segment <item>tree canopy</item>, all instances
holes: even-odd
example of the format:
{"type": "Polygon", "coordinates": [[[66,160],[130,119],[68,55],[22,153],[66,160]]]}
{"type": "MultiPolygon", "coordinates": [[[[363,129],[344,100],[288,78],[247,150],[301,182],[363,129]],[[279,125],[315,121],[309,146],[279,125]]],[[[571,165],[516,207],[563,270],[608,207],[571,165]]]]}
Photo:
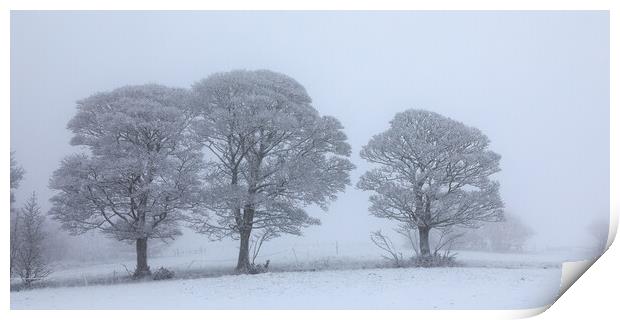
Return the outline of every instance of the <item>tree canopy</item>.
{"type": "Polygon", "coordinates": [[[52,206],[50,214],[62,223],[63,227],[74,233],[97,229],[119,240],[142,241],[146,252],[146,238],[171,238],[180,234],[178,223],[187,211],[196,207],[200,193],[200,173],[203,169],[202,154],[190,137],[187,130],[191,117],[186,106],[187,99],[186,90],[169,88],[160,85],[124,86],[110,92],[96,94],[78,102],[78,112],[67,126],[74,134],[70,144],[83,147],[87,152],[67,156],[51,177],[50,188],[58,192],[51,198],[52,206]]]}
{"type": "MultiPolygon", "coordinates": [[[[372,137],[368,144],[363,147],[360,156],[376,166],[361,177],[357,185],[362,190],[372,191],[370,211],[374,216],[396,220],[420,230],[421,241],[428,240],[428,230],[456,225],[472,226],[481,221],[493,221],[501,219],[503,212],[503,204],[499,194],[499,183],[490,179],[491,175],[499,171],[500,155],[488,150],[489,139],[479,130],[433,112],[422,110],[408,110],[397,114],[391,122],[388,130],[372,137]]],[[[421,244],[422,250],[428,252],[428,243],[421,244]]]]}
{"type": "Polygon", "coordinates": [[[350,183],[349,172],[353,167],[348,159],[350,148],[340,122],[332,117],[319,115],[305,89],[295,80],[285,75],[265,70],[253,71],[240,71],[216,74],[198,82],[193,87],[192,107],[198,116],[192,126],[194,133],[209,152],[207,188],[205,195],[205,204],[209,209],[202,215],[196,216],[193,222],[195,229],[217,239],[227,236],[244,239],[248,238],[252,229],[266,229],[274,233],[300,234],[302,227],[319,223],[318,219],[308,215],[304,208],[308,205],[318,205],[324,208],[350,183]]]}

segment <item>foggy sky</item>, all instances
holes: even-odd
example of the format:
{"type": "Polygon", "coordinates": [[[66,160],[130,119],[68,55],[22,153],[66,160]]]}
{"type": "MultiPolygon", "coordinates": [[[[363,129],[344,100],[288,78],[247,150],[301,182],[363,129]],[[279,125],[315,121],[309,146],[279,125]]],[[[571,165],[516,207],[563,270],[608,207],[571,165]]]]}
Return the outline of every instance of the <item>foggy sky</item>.
{"type": "MultiPolygon", "coordinates": [[[[609,219],[609,21],[607,12],[223,12],[11,12],[11,148],[27,173],[16,195],[19,205],[31,191],[37,191],[45,212],[49,207],[48,179],[63,157],[78,150],[69,145],[70,133],[65,126],[76,111],[74,102],[99,91],[107,91],[123,85],[155,82],[170,86],[186,87],[212,73],[237,69],[268,69],[287,74],[304,85],[320,113],[334,116],[342,122],[353,149],[352,161],[358,167],[352,174],[353,186],[368,166],[359,156],[360,149],[373,135],[385,130],[395,113],[410,108],[426,108],[481,129],[491,140],[491,149],[502,155],[501,172],[494,176],[501,182],[501,193],[508,212],[519,216],[537,232],[536,242],[542,246],[587,245],[595,240],[584,230],[594,218],[609,219]]],[[[397,225],[368,214],[368,194],[350,186],[326,212],[312,209],[313,216],[319,217],[324,224],[306,229],[303,241],[367,241],[370,231],[397,225]]]]}

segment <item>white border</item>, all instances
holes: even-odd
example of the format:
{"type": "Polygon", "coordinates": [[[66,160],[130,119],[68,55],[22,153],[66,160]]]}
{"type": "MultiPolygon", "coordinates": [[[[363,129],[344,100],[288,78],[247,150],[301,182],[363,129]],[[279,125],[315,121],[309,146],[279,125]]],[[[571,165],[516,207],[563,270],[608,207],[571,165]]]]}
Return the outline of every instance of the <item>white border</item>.
{"type": "MultiPolygon", "coordinates": [[[[9,167],[10,103],[10,10],[135,10],[139,9],[160,10],[363,10],[576,10],[610,10],[611,28],[610,37],[611,57],[610,164],[611,217],[609,245],[615,236],[618,222],[618,202],[616,198],[620,177],[617,169],[619,140],[617,93],[618,67],[617,60],[620,35],[618,28],[618,10],[620,1],[608,0],[525,0],[517,1],[479,0],[475,1],[449,0],[422,1],[390,0],[350,0],[330,1],[324,0],[306,1],[265,0],[259,1],[243,0],[214,2],[185,0],[165,1],[158,0],[130,1],[117,0],[97,1],[62,0],[50,1],[4,0],[0,5],[0,22],[1,28],[0,41],[5,47],[0,51],[3,71],[0,86],[0,98],[2,102],[0,121],[3,134],[1,141],[5,154],[0,165],[4,168],[9,167]]],[[[533,316],[547,309],[512,311],[96,311],[9,311],[9,290],[8,277],[3,280],[1,318],[33,318],[92,319],[101,319],[115,317],[148,317],[154,319],[167,319],[177,317],[203,319],[208,316],[213,318],[276,319],[314,319],[328,317],[347,317],[363,319],[375,319],[380,317],[399,318],[445,319],[457,317],[467,319],[500,319],[533,316]]],[[[620,260],[618,250],[613,247],[571,288],[541,317],[549,319],[562,319],[579,315],[593,319],[613,318],[616,314],[618,275],[620,260]]],[[[0,197],[8,212],[9,194],[9,170],[2,170],[2,189],[0,197]]],[[[8,232],[3,232],[1,256],[8,256],[8,232]]],[[[8,274],[8,264],[4,263],[0,268],[0,274],[8,274]]],[[[1,223],[5,231],[8,224],[8,213],[1,223]]]]}

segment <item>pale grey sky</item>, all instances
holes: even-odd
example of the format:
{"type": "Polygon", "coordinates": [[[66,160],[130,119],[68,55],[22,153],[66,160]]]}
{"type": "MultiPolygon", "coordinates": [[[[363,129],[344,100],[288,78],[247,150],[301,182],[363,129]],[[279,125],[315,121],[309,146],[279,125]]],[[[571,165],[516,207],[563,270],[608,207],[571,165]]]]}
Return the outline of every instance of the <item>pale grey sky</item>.
{"type": "MultiPolygon", "coordinates": [[[[11,12],[11,148],[27,173],[17,195],[19,203],[33,190],[41,196],[44,209],[48,209],[48,178],[64,156],[76,150],[68,145],[70,134],[64,127],[75,112],[75,101],[91,94],[125,85],[151,82],[186,87],[214,72],[236,69],[269,69],[290,75],[306,87],[320,113],[333,115],[343,123],[353,149],[352,161],[358,166],[352,177],[353,185],[368,166],[357,154],[371,136],[385,130],[395,113],[410,108],[425,108],[480,128],[492,140],[491,148],[502,155],[501,172],[497,175],[507,210],[523,218],[538,234],[536,240],[541,246],[587,245],[594,240],[584,230],[594,218],[609,218],[609,18],[607,12],[585,12],[43,12],[11,12]]],[[[369,231],[394,224],[368,216],[368,194],[350,187],[326,213],[316,210],[324,225],[307,229],[305,241],[368,241],[369,231]]]]}

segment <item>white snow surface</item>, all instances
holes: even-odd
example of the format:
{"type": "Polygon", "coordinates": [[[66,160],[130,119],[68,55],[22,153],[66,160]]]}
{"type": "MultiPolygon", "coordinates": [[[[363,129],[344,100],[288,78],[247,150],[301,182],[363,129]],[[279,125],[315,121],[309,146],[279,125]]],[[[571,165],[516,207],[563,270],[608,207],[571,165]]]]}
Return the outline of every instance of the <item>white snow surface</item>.
{"type": "Polygon", "coordinates": [[[339,252],[333,246],[317,245],[296,245],[294,249],[265,251],[257,261],[271,260],[270,273],[257,275],[230,275],[236,261],[233,250],[220,249],[215,245],[208,249],[174,255],[166,254],[152,257],[149,261],[152,271],[163,266],[178,273],[175,279],[163,281],[123,282],[122,277],[127,277],[126,266],[130,271],[136,263],[132,258],[87,263],[78,261],[56,265],[48,280],[57,284],[47,288],[11,292],[11,309],[436,309],[518,309],[540,307],[554,302],[561,282],[561,262],[590,258],[588,254],[575,249],[521,253],[498,253],[467,251],[458,251],[457,260],[463,267],[445,268],[405,268],[401,269],[377,268],[388,264],[380,258],[380,252],[369,251],[365,245],[340,245],[339,252]],[[117,283],[99,286],[95,283],[117,283]]]}
{"type": "MultiPolygon", "coordinates": [[[[256,262],[263,262],[267,259],[271,260],[272,267],[288,270],[295,269],[315,269],[319,270],[330,269],[356,269],[376,267],[386,262],[379,257],[383,253],[379,251],[374,252],[367,249],[368,244],[353,246],[341,246],[342,253],[338,255],[325,251],[325,246],[297,246],[294,252],[290,250],[278,251],[267,251],[256,262]]],[[[554,267],[559,268],[562,262],[592,259],[589,254],[574,249],[569,250],[522,253],[500,253],[469,251],[455,251],[457,261],[469,267],[508,268],[533,268],[554,267]]],[[[152,270],[162,267],[168,268],[178,273],[189,272],[203,273],[209,270],[230,270],[234,267],[237,258],[235,250],[224,250],[213,244],[209,250],[176,256],[172,255],[157,256],[149,258],[149,264],[152,270]]],[[[67,280],[77,279],[92,282],[92,279],[104,277],[110,278],[127,275],[126,268],[132,271],[135,266],[135,256],[119,261],[112,261],[87,263],[81,262],[57,264],[52,267],[53,272],[47,279],[61,282],[67,280]]]]}
{"type": "Polygon", "coordinates": [[[154,281],[114,285],[50,288],[11,292],[11,309],[18,309],[519,309],[539,307],[553,302],[559,289],[561,268],[494,268],[460,267],[427,269],[421,268],[338,270],[311,272],[281,272],[256,275],[237,275],[185,280],[154,281]]]}

